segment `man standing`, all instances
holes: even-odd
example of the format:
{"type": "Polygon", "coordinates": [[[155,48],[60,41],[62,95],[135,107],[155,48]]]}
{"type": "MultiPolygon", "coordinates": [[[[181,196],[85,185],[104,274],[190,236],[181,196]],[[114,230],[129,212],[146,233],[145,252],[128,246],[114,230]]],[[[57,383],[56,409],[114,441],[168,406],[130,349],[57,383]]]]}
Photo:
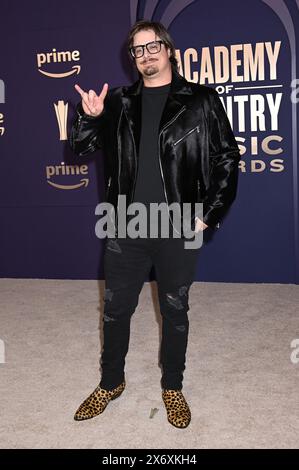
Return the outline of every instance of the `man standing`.
{"type": "MultiPolygon", "coordinates": [[[[239,149],[226,114],[216,91],[209,87],[189,82],[179,74],[174,45],[170,35],[160,22],[139,21],[132,28],[128,37],[128,51],[139,73],[139,80],[132,85],[109,90],[106,82],[98,96],[93,90],[85,93],[78,85],[74,86],[83,99],[77,106],[77,116],[71,130],[70,144],[76,155],[83,156],[102,148],[106,156],[106,200],[118,209],[118,195],[126,195],[129,202],[141,202],[148,209],[152,203],[178,204],[189,203],[203,203],[202,218],[192,211],[192,227],[197,233],[209,227],[216,229],[236,197],[238,175],[239,149]]],[[[130,320],[138,304],[139,295],[146,277],[154,264],[162,319],[162,335],[160,359],[163,370],[161,382],[163,399],[169,423],[179,428],[186,428],[191,420],[191,412],[182,390],[189,326],[187,313],[189,309],[188,301],[189,291],[195,273],[198,249],[186,249],[183,231],[178,229],[169,211],[167,220],[176,235],[165,238],[161,235],[161,228],[158,223],[158,236],[152,238],[149,234],[142,238],[120,237],[116,227],[116,237],[107,240],[104,256],[105,286],[103,323],[104,345],[101,357],[102,376],[99,384],[77,409],[74,419],[79,420],[91,418],[103,412],[109,402],[119,396],[125,388],[125,359],[129,346],[130,320]]],[[[147,218],[152,226],[158,221],[147,218]]]]}

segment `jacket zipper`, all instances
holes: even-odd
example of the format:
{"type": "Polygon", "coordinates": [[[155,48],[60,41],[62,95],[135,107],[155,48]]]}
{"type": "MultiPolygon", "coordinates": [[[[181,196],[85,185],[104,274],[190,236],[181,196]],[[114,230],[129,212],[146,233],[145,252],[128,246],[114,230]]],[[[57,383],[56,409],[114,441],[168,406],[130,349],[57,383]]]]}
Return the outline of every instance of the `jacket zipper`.
{"type": "Polygon", "coordinates": [[[199,134],[199,126],[197,126],[187,132],[184,136],[175,142],[174,141],[173,146],[177,145],[179,143],[194,131],[196,130],[199,134]]]}
{"type": "Polygon", "coordinates": [[[112,178],[110,175],[108,182],[107,190],[106,194],[106,198],[108,198],[109,190],[111,182],[111,178],[112,178]]]}
{"type": "MultiPolygon", "coordinates": [[[[106,200],[108,203],[108,197],[111,183],[112,179],[112,176],[110,176],[108,182],[108,184],[106,194],[106,200]]],[[[115,229],[115,236],[117,235],[116,230],[117,223],[116,225],[115,220],[113,221],[110,210],[109,212],[109,216],[113,225],[114,225],[115,229]]],[[[117,216],[117,212],[115,215],[117,216]]]]}
{"type": "MultiPolygon", "coordinates": [[[[120,193],[120,141],[119,130],[122,117],[122,115],[124,110],[122,107],[121,113],[119,119],[117,130],[117,134],[118,152],[118,196],[120,193]]],[[[116,224],[115,223],[116,236],[118,233],[118,231],[116,227],[118,227],[118,199],[117,201],[117,209],[115,212],[115,218],[116,224]]]]}
{"type": "Polygon", "coordinates": [[[129,120],[126,112],[124,111],[125,114],[127,119],[128,125],[132,139],[134,149],[135,167],[135,174],[134,183],[131,200],[130,202],[131,204],[134,198],[135,190],[135,189],[137,177],[137,155],[135,141],[131,128],[130,123],[129,125],[129,120]]]}
{"type": "Polygon", "coordinates": [[[77,134],[79,133],[80,125],[81,127],[82,116],[80,115],[79,114],[77,123],[77,127],[76,131],[77,129],[77,134]]]}
{"type": "Polygon", "coordinates": [[[176,232],[180,235],[181,235],[174,227],[170,217],[169,206],[168,200],[165,188],[165,182],[162,168],[160,156],[160,140],[162,132],[164,131],[166,127],[167,127],[172,123],[173,123],[176,118],[186,109],[186,108],[185,104],[178,113],[162,128],[159,134],[158,143],[158,154],[160,170],[161,175],[163,183],[163,188],[166,201],[167,205],[167,209],[170,221],[172,226],[176,232]]]}

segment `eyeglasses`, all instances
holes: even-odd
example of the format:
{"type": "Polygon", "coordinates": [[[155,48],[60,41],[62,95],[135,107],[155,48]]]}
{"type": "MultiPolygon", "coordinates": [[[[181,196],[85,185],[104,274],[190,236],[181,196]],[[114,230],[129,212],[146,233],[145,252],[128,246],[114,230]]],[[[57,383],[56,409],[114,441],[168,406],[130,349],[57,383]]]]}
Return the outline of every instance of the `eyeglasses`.
{"type": "Polygon", "coordinates": [[[155,54],[161,51],[161,45],[165,42],[161,40],[156,40],[158,41],[153,41],[143,45],[134,46],[130,48],[130,52],[133,57],[135,58],[139,58],[143,56],[144,54],[144,49],[146,46],[147,51],[151,54],[155,54]]]}

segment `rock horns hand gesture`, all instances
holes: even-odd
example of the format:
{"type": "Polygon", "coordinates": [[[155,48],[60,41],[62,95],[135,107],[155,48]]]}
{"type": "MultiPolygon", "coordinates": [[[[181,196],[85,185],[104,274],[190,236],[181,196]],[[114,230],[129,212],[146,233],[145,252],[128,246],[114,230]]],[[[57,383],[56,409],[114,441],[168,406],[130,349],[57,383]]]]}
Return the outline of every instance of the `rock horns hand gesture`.
{"type": "Polygon", "coordinates": [[[108,83],[104,83],[103,87],[99,95],[96,94],[94,90],[89,90],[88,93],[81,89],[79,85],[75,83],[75,88],[82,97],[82,106],[85,113],[89,115],[94,117],[99,116],[102,112],[104,108],[104,102],[108,89],[108,83]]]}

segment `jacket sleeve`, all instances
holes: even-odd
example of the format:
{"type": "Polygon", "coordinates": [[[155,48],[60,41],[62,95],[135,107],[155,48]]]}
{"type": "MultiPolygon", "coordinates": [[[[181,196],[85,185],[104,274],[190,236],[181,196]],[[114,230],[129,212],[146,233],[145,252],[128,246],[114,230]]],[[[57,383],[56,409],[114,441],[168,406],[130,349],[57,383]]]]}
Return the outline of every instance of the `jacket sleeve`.
{"type": "Polygon", "coordinates": [[[218,228],[220,223],[224,217],[235,198],[236,197],[239,171],[238,166],[240,158],[240,152],[229,121],[228,117],[220,99],[217,91],[211,88],[210,103],[207,112],[208,117],[209,161],[210,170],[209,185],[203,206],[203,220],[209,227],[218,228]]]}
{"type": "Polygon", "coordinates": [[[69,138],[69,144],[74,153],[81,157],[92,153],[101,148],[102,148],[102,141],[101,136],[104,131],[106,112],[105,107],[100,115],[95,117],[89,115],[84,112],[81,101],[76,105],[76,113],[77,113],[72,125],[69,138]]]}

